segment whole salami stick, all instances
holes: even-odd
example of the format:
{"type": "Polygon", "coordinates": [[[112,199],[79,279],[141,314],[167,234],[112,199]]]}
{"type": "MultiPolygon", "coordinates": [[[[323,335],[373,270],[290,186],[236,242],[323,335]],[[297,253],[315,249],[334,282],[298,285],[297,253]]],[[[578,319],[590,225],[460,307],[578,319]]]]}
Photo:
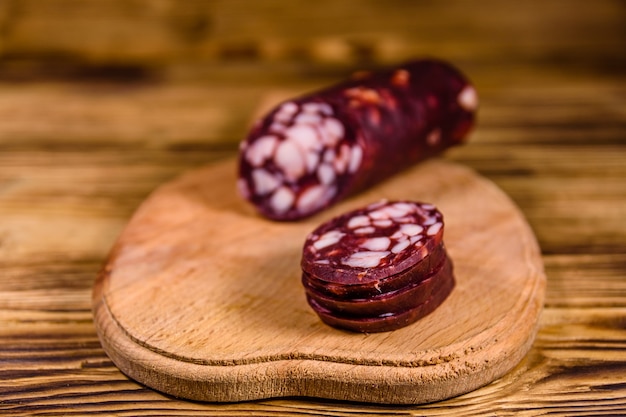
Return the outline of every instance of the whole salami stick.
{"type": "Polygon", "coordinates": [[[478,102],[475,90],[460,72],[446,63],[435,60],[419,60],[376,73],[361,73],[348,80],[320,91],[284,102],[256,123],[240,147],[238,188],[241,194],[255,206],[262,215],[275,220],[297,220],[316,213],[345,197],[372,185],[424,159],[435,155],[452,146],[462,144],[473,125],[478,102]]]}

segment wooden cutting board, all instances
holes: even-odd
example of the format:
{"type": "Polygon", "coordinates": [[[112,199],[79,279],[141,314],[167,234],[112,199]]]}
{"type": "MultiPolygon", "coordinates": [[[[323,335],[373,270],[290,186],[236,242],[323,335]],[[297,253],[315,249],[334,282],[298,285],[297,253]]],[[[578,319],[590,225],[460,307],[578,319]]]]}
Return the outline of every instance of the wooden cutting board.
{"type": "Polygon", "coordinates": [[[381,403],[416,404],[441,400],[476,389],[502,376],[520,361],[533,343],[544,298],[545,278],[538,245],[522,214],[507,196],[492,183],[463,166],[433,159],[306,221],[280,224],[260,218],[235,192],[236,161],[230,160],[190,172],[156,190],[141,206],[119,238],[94,288],[93,303],[95,322],[104,349],[122,371],[139,382],[169,394],[190,399],[225,402],[289,396],[302,396],[381,403]],[[325,326],[308,306],[300,282],[299,256],[306,234],[329,217],[383,198],[434,202],[444,214],[446,227],[444,239],[455,266],[456,287],[446,301],[433,313],[410,326],[388,333],[356,334],[325,326]]]}

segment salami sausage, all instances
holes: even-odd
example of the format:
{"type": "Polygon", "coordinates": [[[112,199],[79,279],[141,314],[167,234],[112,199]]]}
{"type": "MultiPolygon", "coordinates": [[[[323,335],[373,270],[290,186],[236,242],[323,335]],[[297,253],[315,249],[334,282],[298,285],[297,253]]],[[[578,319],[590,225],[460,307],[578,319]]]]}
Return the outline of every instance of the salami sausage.
{"type": "Polygon", "coordinates": [[[450,259],[446,257],[435,273],[417,282],[412,282],[405,287],[394,291],[383,292],[367,297],[350,298],[346,297],[334,298],[306,287],[306,293],[310,304],[316,304],[329,312],[339,316],[350,317],[376,317],[396,311],[402,312],[415,308],[428,301],[439,288],[453,283],[452,266],[450,259]]]}
{"type": "Polygon", "coordinates": [[[446,252],[443,240],[444,223],[442,215],[433,204],[405,201],[388,201],[384,200],[338,216],[319,226],[307,236],[303,247],[301,263],[302,281],[309,304],[326,324],[357,331],[384,331],[396,329],[419,319],[432,311],[446,299],[454,286],[453,265],[446,252]]]}
{"type": "Polygon", "coordinates": [[[319,277],[303,271],[302,276],[303,284],[308,291],[336,299],[367,299],[378,296],[382,293],[389,293],[401,290],[407,287],[435,274],[447,256],[444,246],[440,245],[413,267],[399,273],[378,279],[366,279],[359,282],[347,282],[340,274],[319,270],[319,277]]]}
{"type": "Polygon", "coordinates": [[[435,60],[419,60],[379,72],[361,74],[336,85],[280,104],[257,122],[240,146],[238,187],[241,194],[253,204],[262,215],[275,220],[297,220],[318,212],[345,197],[384,179],[419,161],[437,154],[452,146],[463,143],[472,127],[477,106],[477,96],[474,88],[459,71],[446,63],[435,60]]]}
{"type": "Polygon", "coordinates": [[[454,280],[452,275],[449,275],[431,295],[426,301],[413,308],[397,312],[391,312],[375,316],[338,315],[316,304],[314,300],[309,302],[323,322],[331,326],[357,332],[370,333],[396,330],[411,324],[431,313],[448,297],[454,286],[454,280]]]}

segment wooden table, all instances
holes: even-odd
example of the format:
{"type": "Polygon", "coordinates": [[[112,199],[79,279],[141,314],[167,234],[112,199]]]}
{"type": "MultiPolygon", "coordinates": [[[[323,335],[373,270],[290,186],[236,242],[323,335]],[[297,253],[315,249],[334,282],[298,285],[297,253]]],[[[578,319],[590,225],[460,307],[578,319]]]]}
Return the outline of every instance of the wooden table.
{"type": "Polygon", "coordinates": [[[186,8],[171,2],[95,2],[85,5],[49,0],[37,2],[11,1],[0,7],[0,243],[0,413],[14,415],[141,414],[230,415],[456,415],[564,414],[626,414],[626,76],[626,8],[618,1],[494,2],[453,2],[443,5],[390,2],[393,7],[351,2],[323,2],[314,10],[293,9],[275,2],[260,2],[239,13],[230,2],[194,3],[186,8]],[[232,157],[253,116],[280,98],[328,84],[356,69],[390,63],[416,55],[436,55],[454,62],[475,81],[481,100],[480,121],[468,145],[448,152],[443,158],[468,166],[495,183],[513,199],[525,215],[539,240],[548,279],[547,296],[537,339],[527,357],[509,374],[477,391],[439,403],[420,406],[381,406],[295,398],[231,404],[206,404],[170,398],[127,379],[106,356],[96,336],[91,313],[91,293],[94,280],[115,239],[137,207],[154,188],[188,170],[232,157]],[[82,29],[85,36],[67,36],[82,29]]]}

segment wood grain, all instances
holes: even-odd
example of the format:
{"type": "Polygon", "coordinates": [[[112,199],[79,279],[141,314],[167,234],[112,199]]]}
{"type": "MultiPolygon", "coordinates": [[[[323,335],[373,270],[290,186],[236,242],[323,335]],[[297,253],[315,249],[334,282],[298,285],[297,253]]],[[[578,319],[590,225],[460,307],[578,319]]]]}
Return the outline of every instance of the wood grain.
{"type": "MultiPolygon", "coordinates": [[[[68,143],[53,130],[49,135],[24,120],[20,128],[22,138],[38,135],[36,140],[12,142],[6,134],[0,160],[2,183],[0,336],[2,410],[7,415],[112,413],[132,415],[167,414],[338,415],[409,415],[476,414],[535,415],[550,409],[567,416],[602,412],[620,414],[626,409],[626,388],[624,384],[626,301],[623,214],[626,207],[626,168],[619,158],[626,153],[623,142],[626,85],[608,79],[571,83],[552,79],[549,84],[528,83],[482,89],[481,125],[467,146],[448,153],[446,158],[473,167],[505,190],[522,210],[539,239],[548,278],[546,301],[537,339],[529,354],[511,373],[476,392],[432,405],[390,408],[300,399],[270,400],[239,404],[202,404],[176,400],[139,385],[123,376],[101,349],[91,318],[91,287],[105,257],[131,215],[153,188],[189,169],[232,154],[229,145],[244,128],[225,118],[216,127],[224,132],[223,143],[213,145],[149,146],[149,139],[120,146],[91,140],[98,132],[85,130],[79,144],[68,143]],[[518,120],[521,116],[539,121],[531,130],[518,120]]],[[[14,112],[44,110],[51,94],[58,99],[75,94],[74,85],[30,85],[5,87],[13,97],[25,98],[4,109],[5,119],[14,112]]],[[[244,90],[233,85],[231,99],[234,107],[250,98],[244,90]]],[[[205,108],[202,97],[189,93],[188,112],[205,108]]],[[[97,93],[83,100],[105,116],[97,93]]],[[[70,126],[82,118],[68,112],[64,122],[70,126]]],[[[149,93],[166,101],[173,95],[163,94],[154,89],[149,93]]],[[[130,96],[146,94],[142,88],[129,92],[130,96]]]]}
{"type": "Polygon", "coordinates": [[[610,53],[624,49],[623,25],[625,14],[623,5],[618,1],[604,0],[594,2],[593,7],[578,3],[574,6],[567,0],[517,2],[485,0],[480,8],[460,0],[451,0],[445,6],[436,3],[395,0],[391,3],[366,2],[351,0],[336,2],[325,0],[305,7],[274,0],[262,2],[220,0],[191,2],[136,0],[130,2],[107,0],[86,3],[72,0],[7,0],[0,6],[0,26],[3,30],[2,54],[5,58],[5,75],[17,78],[69,76],[94,76],[107,69],[120,78],[153,77],[205,77],[214,75],[214,62],[230,65],[229,70],[241,70],[241,63],[255,62],[255,73],[275,73],[285,61],[310,72],[313,68],[323,71],[366,63],[373,65],[393,62],[410,56],[438,54],[457,62],[481,62],[485,65],[501,65],[502,57],[517,66],[538,62],[559,68],[579,71],[594,68],[600,61],[617,74],[626,64],[623,54],[610,53]],[[579,53],[582,45],[586,54],[579,53]]]}
{"type": "Polygon", "coordinates": [[[626,266],[626,148],[625,9],[622,1],[542,1],[434,2],[336,2],[332,14],[325,3],[313,12],[294,10],[286,2],[280,14],[268,5],[263,24],[277,31],[261,34],[240,2],[223,2],[229,12],[222,16],[217,2],[171,2],[183,8],[205,7],[220,31],[208,30],[195,49],[172,31],[171,43],[144,25],[165,28],[168,21],[192,21],[205,15],[191,11],[185,19],[170,18],[166,0],[144,7],[141,1],[6,0],[0,3],[0,412],[4,415],[301,415],[621,415],[626,414],[626,290],[624,286],[626,266]],[[445,154],[448,161],[466,165],[497,184],[518,205],[538,238],[548,279],[545,306],[538,335],[529,354],[511,373],[472,393],[430,405],[390,407],[297,398],[230,404],[196,403],[168,397],[127,379],[110,361],[99,344],[91,316],[91,286],[112,245],[138,206],[154,188],[186,171],[232,156],[258,104],[280,91],[300,92],[332,82],[358,67],[394,62],[415,54],[441,56],[459,65],[477,84],[481,100],[479,124],[468,145],[445,154]]]}
{"type": "Polygon", "coordinates": [[[139,209],[118,240],[94,291],[95,324],[106,352],[124,372],[143,383],[170,394],[198,400],[228,402],[297,395],[364,402],[414,404],[435,401],[464,393],[486,384],[513,368],[526,354],[534,338],[544,297],[545,277],[535,238],[517,208],[495,186],[463,167],[438,161],[426,163],[310,220],[293,223],[275,223],[259,217],[235,192],[235,160],[191,172],[157,189],[139,209]],[[446,247],[454,263],[456,283],[453,293],[435,312],[411,326],[392,332],[364,335],[338,331],[323,324],[305,302],[300,282],[299,260],[304,238],[323,218],[382,199],[418,199],[436,204],[446,217],[446,247]]]}

